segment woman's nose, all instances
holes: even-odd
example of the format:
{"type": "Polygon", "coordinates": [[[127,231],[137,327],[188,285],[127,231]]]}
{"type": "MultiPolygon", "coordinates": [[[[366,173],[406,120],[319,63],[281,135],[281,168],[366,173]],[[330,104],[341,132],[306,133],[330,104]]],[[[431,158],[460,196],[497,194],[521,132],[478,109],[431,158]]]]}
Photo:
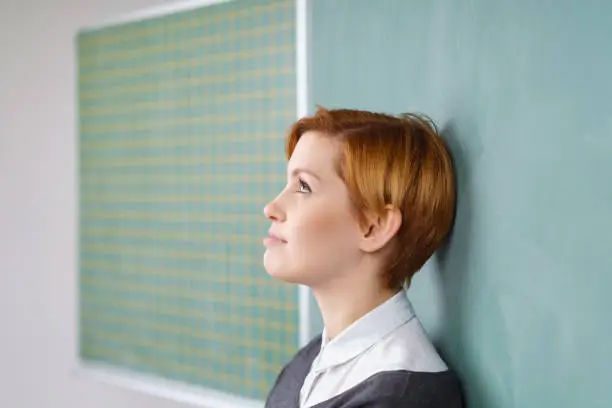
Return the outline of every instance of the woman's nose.
{"type": "Polygon", "coordinates": [[[284,212],[280,206],[278,202],[278,197],[264,207],[264,213],[267,218],[273,221],[281,222],[284,221],[285,215],[284,217],[284,212]]]}

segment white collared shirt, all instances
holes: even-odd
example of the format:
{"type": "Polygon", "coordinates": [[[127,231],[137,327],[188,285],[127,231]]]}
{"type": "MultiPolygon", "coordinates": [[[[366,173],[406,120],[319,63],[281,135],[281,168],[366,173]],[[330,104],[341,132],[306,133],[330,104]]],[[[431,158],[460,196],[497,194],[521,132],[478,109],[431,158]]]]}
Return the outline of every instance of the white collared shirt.
{"type": "Polygon", "coordinates": [[[448,369],[429,340],[404,291],[400,292],[356,321],[331,341],[327,341],[326,330],[323,330],[321,349],[303,383],[300,394],[300,408],[308,408],[331,398],[362,382],[376,373],[387,371],[405,370],[415,372],[440,372],[448,369]]]}

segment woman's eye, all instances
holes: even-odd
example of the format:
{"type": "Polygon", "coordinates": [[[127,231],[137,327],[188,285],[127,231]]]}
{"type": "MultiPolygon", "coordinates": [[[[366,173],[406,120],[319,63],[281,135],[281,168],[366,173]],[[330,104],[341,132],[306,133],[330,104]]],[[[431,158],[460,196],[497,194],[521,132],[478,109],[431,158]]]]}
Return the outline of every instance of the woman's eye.
{"type": "Polygon", "coordinates": [[[309,185],[304,181],[300,179],[299,182],[299,187],[298,192],[301,193],[311,193],[311,189],[309,185]]]}

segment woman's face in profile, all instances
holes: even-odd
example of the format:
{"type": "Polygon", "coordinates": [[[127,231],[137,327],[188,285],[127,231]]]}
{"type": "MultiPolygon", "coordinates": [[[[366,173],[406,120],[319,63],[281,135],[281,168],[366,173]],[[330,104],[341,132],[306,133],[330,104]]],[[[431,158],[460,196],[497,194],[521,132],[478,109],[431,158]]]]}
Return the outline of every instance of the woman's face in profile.
{"type": "Polygon", "coordinates": [[[271,222],[270,235],[263,241],[266,248],[264,256],[264,266],[271,276],[285,281],[313,286],[321,285],[337,276],[348,273],[359,258],[358,242],[362,233],[350,201],[348,190],[336,170],[336,165],[341,146],[339,142],[317,132],[307,132],[301,136],[289,161],[287,171],[288,183],[284,190],[264,208],[264,213],[271,222]]]}

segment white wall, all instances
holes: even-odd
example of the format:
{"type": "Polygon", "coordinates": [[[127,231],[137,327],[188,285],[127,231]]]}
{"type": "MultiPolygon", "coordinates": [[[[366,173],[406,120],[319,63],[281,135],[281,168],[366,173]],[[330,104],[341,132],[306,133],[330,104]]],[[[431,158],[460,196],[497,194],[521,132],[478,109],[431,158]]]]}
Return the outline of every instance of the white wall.
{"type": "Polygon", "coordinates": [[[76,234],[75,157],[75,62],[73,52],[73,41],[76,28],[116,15],[161,3],[160,0],[44,0],[23,1],[0,1],[0,336],[0,407],[31,408],[178,408],[179,404],[81,378],[74,374],[76,342],[75,321],[76,234]]]}

